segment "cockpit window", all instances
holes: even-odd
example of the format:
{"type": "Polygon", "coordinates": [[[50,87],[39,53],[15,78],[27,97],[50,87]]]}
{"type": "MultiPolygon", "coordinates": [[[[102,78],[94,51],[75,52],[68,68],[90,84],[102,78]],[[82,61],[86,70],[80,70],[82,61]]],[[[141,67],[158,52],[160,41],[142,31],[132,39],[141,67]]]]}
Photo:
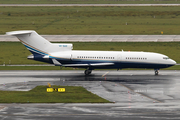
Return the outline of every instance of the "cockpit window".
{"type": "Polygon", "coordinates": [[[163,57],[163,59],[167,59],[166,60],[171,58],[167,57],[163,57]]]}

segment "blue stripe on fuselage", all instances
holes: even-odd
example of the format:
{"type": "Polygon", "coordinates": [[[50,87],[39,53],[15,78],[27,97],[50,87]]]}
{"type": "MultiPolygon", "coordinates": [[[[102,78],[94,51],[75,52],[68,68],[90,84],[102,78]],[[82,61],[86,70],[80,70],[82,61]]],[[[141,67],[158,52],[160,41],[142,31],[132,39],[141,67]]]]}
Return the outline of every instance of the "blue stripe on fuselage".
{"type": "Polygon", "coordinates": [[[45,55],[49,55],[47,54],[42,52],[28,46],[24,44],[24,46],[28,48],[31,52],[31,53],[35,55],[36,52],[36,54],[45,55]]]}

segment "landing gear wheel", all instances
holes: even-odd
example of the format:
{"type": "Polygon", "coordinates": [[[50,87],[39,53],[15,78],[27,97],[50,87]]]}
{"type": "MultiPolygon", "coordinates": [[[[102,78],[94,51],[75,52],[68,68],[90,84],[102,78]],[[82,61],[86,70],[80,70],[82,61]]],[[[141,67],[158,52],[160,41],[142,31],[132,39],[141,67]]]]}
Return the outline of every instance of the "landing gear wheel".
{"type": "Polygon", "coordinates": [[[85,69],[84,74],[87,75],[91,74],[92,70],[86,70],[85,69]]]}
{"type": "Polygon", "coordinates": [[[159,71],[157,70],[155,70],[155,75],[158,75],[159,73],[159,71]]]}

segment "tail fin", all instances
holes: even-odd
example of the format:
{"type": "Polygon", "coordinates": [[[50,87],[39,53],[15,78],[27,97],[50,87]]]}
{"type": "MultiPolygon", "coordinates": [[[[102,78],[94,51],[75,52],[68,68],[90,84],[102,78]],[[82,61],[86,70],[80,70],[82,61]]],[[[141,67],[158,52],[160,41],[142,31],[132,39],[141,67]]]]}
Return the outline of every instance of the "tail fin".
{"type": "Polygon", "coordinates": [[[6,35],[10,35],[15,36],[23,43],[32,54],[37,55],[37,54],[40,55],[48,55],[49,53],[56,52],[67,51],[72,50],[72,44],[55,44],[51,43],[47,40],[40,36],[39,34],[32,30],[25,30],[23,31],[18,31],[6,32],[6,35]]]}
{"type": "Polygon", "coordinates": [[[39,35],[34,31],[14,31],[10,32],[7,32],[6,35],[12,35],[17,37],[22,43],[23,44],[24,44],[29,51],[33,54],[47,55],[48,53],[46,52],[49,52],[45,50],[52,45],[51,44],[51,43],[39,35]]]}

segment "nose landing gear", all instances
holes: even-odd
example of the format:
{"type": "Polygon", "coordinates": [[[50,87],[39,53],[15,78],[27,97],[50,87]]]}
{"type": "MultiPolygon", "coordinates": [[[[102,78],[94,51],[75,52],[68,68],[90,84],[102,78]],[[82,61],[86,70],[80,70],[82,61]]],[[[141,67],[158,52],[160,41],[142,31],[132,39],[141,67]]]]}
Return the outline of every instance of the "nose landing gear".
{"type": "Polygon", "coordinates": [[[155,71],[155,75],[158,75],[159,73],[159,69],[154,69],[155,71]]]}

